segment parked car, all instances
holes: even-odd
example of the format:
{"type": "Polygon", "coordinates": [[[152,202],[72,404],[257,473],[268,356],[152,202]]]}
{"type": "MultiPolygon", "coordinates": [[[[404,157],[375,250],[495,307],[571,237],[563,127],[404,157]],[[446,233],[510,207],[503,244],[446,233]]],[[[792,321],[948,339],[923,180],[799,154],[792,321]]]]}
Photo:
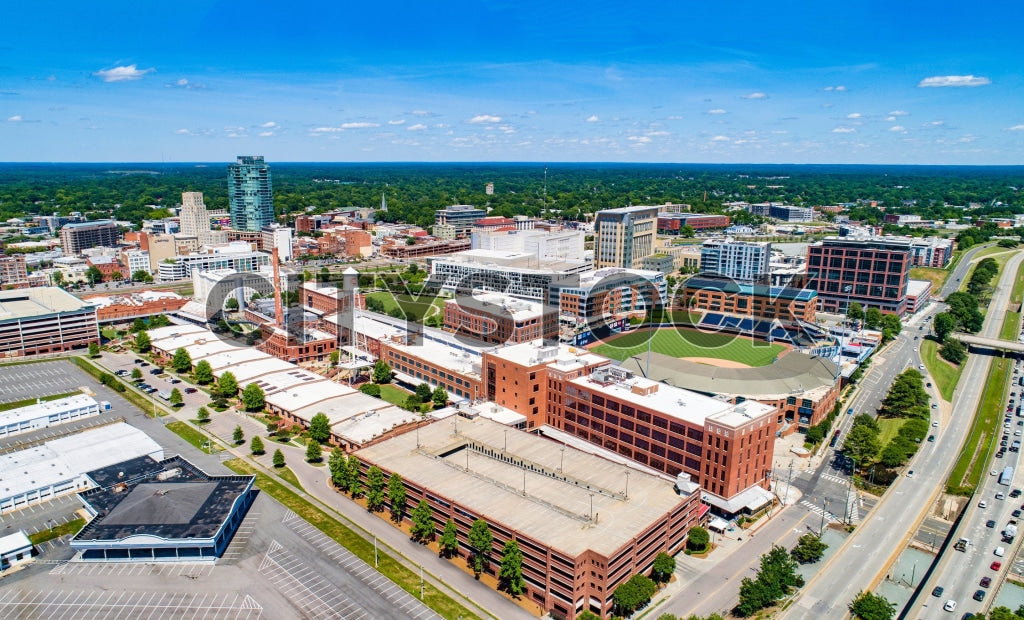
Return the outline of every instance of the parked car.
{"type": "Polygon", "coordinates": [[[932,592],[932,596],[939,597],[941,597],[944,591],[944,588],[940,586],[936,586],[933,590],[932,592]]]}
{"type": "Polygon", "coordinates": [[[955,611],[957,604],[956,600],[950,599],[945,602],[943,609],[950,612],[955,611]]]}
{"type": "Polygon", "coordinates": [[[177,384],[181,383],[181,380],[176,378],[172,378],[169,382],[172,384],[177,384]]]}
{"type": "Polygon", "coordinates": [[[995,528],[996,524],[997,523],[993,520],[988,520],[986,523],[986,527],[991,528],[995,528]]]}
{"type": "Polygon", "coordinates": [[[193,387],[188,387],[183,390],[187,394],[197,393],[197,389],[193,387]]]}
{"type": "Polygon", "coordinates": [[[984,600],[986,592],[980,589],[975,592],[973,596],[974,600],[978,601],[980,602],[984,600]]]}
{"type": "Polygon", "coordinates": [[[1000,561],[993,561],[990,566],[991,570],[996,571],[1000,570],[1002,565],[1000,561]]]}
{"type": "Polygon", "coordinates": [[[979,585],[982,587],[986,588],[990,587],[991,583],[991,578],[986,576],[981,579],[979,585]]]}

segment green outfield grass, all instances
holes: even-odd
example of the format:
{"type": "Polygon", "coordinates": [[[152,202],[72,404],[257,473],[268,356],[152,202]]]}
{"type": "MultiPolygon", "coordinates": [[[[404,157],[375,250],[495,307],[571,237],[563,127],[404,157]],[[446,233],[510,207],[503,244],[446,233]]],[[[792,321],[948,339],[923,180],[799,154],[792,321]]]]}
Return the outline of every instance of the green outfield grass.
{"type": "Polygon", "coordinates": [[[367,299],[375,299],[383,303],[385,313],[391,312],[395,308],[401,307],[408,321],[420,322],[426,317],[439,313],[443,313],[444,298],[436,297],[426,294],[416,297],[405,294],[399,294],[395,295],[386,291],[379,291],[366,294],[367,299]]]}
{"type": "MultiPolygon", "coordinates": [[[[701,357],[731,360],[751,366],[764,366],[770,364],[786,347],[779,344],[769,343],[729,334],[709,333],[686,329],[659,329],[654,335],[651,349],[655,352],[678,358],[691,357],[701,357]]],[[[619,360],[624,360],[632,356],[645,353],[648,347],[647,339],[649,331],[645,330],[637,330],[615,338],[592,348],[593,353],[619,360]]]]}

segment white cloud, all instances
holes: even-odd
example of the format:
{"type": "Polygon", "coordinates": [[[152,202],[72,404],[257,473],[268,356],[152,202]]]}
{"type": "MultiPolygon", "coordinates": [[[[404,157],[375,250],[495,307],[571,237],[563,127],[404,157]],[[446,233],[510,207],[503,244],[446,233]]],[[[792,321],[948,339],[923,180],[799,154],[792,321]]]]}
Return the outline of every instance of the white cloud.
{"type": "Polygon", "coordinates": [[[654,131],[650,131],[645,134],[648,136],[665,136],[670,135],[668,131],[661,130],[658,130],[654,131]]]}
{"type": "Polygon", "coordinates": [[[853,113],[848,114],[846,118],[851,119],[858,119],[862,117],[861,113],[855,112],[853,113]]]}
{"type": "Polygon", "coordinates": [[[502,118],[498,116],[482,114],[481,115],[477,115],[466,121],[471,124],[477,124],[498,123],[502,122],[502,118]]]}
{"type": "Polygon", "coordinates": [[[317,127],[311,130],[311,133],[317,133],[315,134],[324,133],[334,133],[343,131],[342,127],[328,127],[317,127]]]}
{"type": "Polygon", "coordinates": [[[20,115],[13,115],[6,120],[9,122],[21,122],[24,118],[20,115]]]}
{"type": "Polygon", "coordinates": [[[1010,131],[1024,131],[1024,124],[1020,124],[1008,128],[1007,130],[1010,131]]]}
{"type": "Polygon", "coordinates": [[[183,87],[188,85],[188,80],[184,78],[180,78],[175,84],[179,86],[183,87]]]}
{"type": "Polygon", "coordinates": [[[842,134],[853,133],[856,131],[854,128],[842,126],[840,126],[833,129],[831,133],[840,133],[842,134]]]}
{"type": "Polygon", "coordinates": [[[712,109],[707,111],[707,114],[716,115],[727,114],[726,110],[719,108],[715,108],[717,109],[712,109]]]}
{"type": "Polygon", "coordinates": [[[418,123],[413,125],[412,125],[407,128],[408,131],[422,131],[427,129],[427,126],[423,124],[418,123]]]}
{"type": "Polygon", "coordinates": [[[970,75],[949,75],[945,76],[935,76],[926,78],[920,81],[917,87],[974,87],[992,84],[991,80],[985,77],[970,75]]]}
{"type": "Polygon", "coordinates": [[[434,114],[429,111],[423,110],[413,110],[410,114],[417,116],[434,116],[434,114]]]}
{"type": "Polygon", "coordinates": [[[175,134],[180,135],[192,135],[192,133],[190,130],[183,128],[174,131],[175,134]]]}
{"type": "Polygon", "coordinates": [[[640,144],[646,144],[652,141],[650,137],[644,136],[629,136],[627,140],[640,144]]]}
{"type": "Polygon", "coordinates": [[[600,120],[598,116],[594,115],[592,115],[586,119],[586,122],[591,122],[589,123],[597,122],[600,120]]]}
{"type": "Polygon", "coordinates": [[[709,139],[713,142],[729,142],[730,138],[726,136],[722,135],[717,135],[709,139]]]}
{"type": "Polygon", "coordinates": [[[933,121],[925,123],[924,125],[930,127],[939,127],[944,126],[945,122],[941,120],[937,120],[939,121],[933,121]]]}
{"type": "Polygon", "coordinates": [[[267,129],[271,129],[277,127],[277,123],[273,121],[269,121],[259,125],[260,128],[267,129]]]}
{"type": "Polygon", "coordinates": [[[165,87],[170,88],[177,88],[189,90],[197,90],[206,89],[205,85],[193,83],[185,78],[180,78],[174,82],[165,84],[165,87]]]}
{"type": "Polygon", "coordinates": [[[96,71],[92,74],[106,82],[111,82],[132,81],[141,79],[146,74],[156,70],[152,68],[146,69],[138,69],[136,63],[131,65],[121,66],[96,71]]]}
{"type": "Polygon", "coordinates": [[[341,129],[351,129],[372,128],[380,127],[380,123],[367,122],[348,122],[341,125],[341,129]]]}
{"type": "Polygon", "coordinates": [[[767,94],[762,92],[753,92],[742,96],[742,98],[747,99],[756,100],[765,99],[769,98],[767,94]]]}
{"type": "Polygon", "coordinates": [[[892,132],[901,133],[905,133],[906,131],[905,127],[900,125],[896,125],[889,128],[888,131],[892,132]]]}
{"type": "Polygon", "coordinates": [[[682,120],[684,116],[678,115],[673,115],[666,117],[668,121],[669,120],[682,120]]]}
{"type": "Polygon", "coordinates": [[[900,117],[898,116],[908,116],[909,114],[908,112],[901,110],[894,110],[889,113],[890,116],[900,117]]]}
{"type": "Polygon", "coordinates": [[[399,119],[395,120],[390,120],[388,121],[388,125],[396,126],[405,124],[406,121],[403,119],[399,119]]]}
{"type": "Polygon", "coordinates": [[[824,91],[829,92],[835,91],[836,92],[845,92],[848,88],[843,85],[839,85],[835,86],[828,86],[823,88],[824,91]]]}
{"type": "Polygon", "coordinates": [[[259,137],[270,137],[274,135],[275,135],[273,131],[263,131],[258,134],[259,137]]]}

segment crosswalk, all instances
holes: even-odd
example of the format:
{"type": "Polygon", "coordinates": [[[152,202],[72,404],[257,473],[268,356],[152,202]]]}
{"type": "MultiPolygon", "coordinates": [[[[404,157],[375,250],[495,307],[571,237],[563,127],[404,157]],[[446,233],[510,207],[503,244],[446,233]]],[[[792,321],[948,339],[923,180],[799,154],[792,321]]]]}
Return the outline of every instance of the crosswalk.
{"type": "MultiPolygon", "coordinates": [[[[851,522],[856,522],[860,520],[859,512],[855,496],[851,496],[849,502],[841,517],[828,510],[824,510],[824,519],[830,523],[837,523],[842,521],[844,517],[849,516],[851,522]]],[[[822,505],[813,503],[809,500],[800,500],[799,504],[808,511],[819,516],[823,514],[823,509],[822,505]]],[[[830,503],[829,507],[835,505],[830,503]]]]}

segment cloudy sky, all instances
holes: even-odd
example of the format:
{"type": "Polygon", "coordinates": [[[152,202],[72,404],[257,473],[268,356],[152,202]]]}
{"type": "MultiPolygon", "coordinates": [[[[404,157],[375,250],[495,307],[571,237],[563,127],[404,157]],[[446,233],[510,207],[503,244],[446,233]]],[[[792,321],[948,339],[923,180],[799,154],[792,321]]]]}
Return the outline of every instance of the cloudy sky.
{"type": "Polygon", "coordinates": [[[1024,164],[1024,46],[1019,42],[1024,2],[786,2],[602,1],[292,2],[190,0],[74,2],[41,0],[6,5],[0,48],[0,161],[232,161],[237,154],[264,154],[268,161],[571,161],[970,164],[1024,164]]]}

